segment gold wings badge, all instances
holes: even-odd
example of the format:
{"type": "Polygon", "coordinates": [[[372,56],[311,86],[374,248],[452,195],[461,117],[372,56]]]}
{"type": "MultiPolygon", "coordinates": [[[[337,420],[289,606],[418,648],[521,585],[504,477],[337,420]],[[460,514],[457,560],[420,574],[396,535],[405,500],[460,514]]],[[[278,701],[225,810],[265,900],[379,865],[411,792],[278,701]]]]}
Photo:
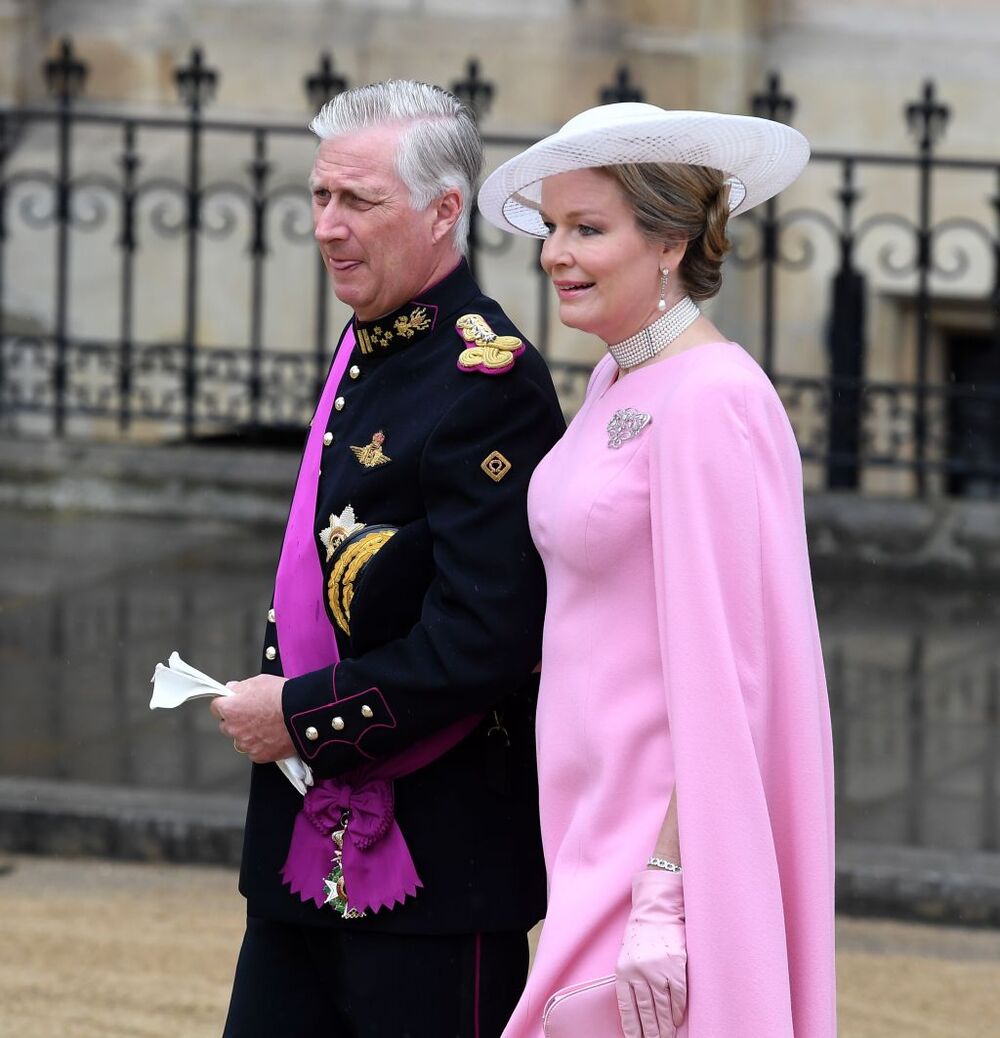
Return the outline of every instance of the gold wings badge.
{"type": "Polygon", "coordinates": [[[382,451],[382,446],[385,441],[385,433],[378,430],[372,437],[371,442],[362,447],[352,445],[350,449],[364,467],[373,468],[386,464],[392,459],[382,451]]]}

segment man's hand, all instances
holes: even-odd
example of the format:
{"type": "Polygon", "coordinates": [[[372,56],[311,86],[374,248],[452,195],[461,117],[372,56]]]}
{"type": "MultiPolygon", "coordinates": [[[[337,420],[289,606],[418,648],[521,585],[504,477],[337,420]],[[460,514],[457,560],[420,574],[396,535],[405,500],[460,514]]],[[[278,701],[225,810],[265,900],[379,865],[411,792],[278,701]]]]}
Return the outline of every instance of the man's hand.
{"type": "Polygon", "coordinates": [[[248,755],[254,763],[263,764],[294,756],[297,752],[285,727],[282,710],[282,691],[285,679],[278,676],[261,674],[243,681],[226,683],[235,695],[215,697],[210,706],[211,713],[220,720],[219,730],[234,742],[235,748],[248,755]]]}

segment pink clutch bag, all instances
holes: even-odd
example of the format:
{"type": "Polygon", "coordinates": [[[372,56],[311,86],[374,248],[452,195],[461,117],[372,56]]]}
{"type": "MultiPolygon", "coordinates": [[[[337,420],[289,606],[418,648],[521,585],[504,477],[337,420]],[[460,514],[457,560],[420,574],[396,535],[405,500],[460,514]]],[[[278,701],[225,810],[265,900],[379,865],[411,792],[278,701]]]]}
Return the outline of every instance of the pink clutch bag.
{"type": "Polygon", "coordinates": [[[615,987],[615,977],[611,975],[585,982],[562,989],[551,996],[546,1005],[542,1017],[544,1038],[623,1038],[615,987]]]}

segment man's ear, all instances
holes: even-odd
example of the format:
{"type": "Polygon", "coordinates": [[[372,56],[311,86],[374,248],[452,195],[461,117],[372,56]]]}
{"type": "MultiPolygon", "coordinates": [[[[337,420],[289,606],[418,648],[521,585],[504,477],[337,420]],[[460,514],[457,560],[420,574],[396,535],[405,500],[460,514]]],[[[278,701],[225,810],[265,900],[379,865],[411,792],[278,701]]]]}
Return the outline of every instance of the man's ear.
{"type": "Polygon", "coordinates": [[[435,244],[440,241],[451,233],[461,214],[463,205],[461,193],[457,187],[448,189],[431,204],[432,221],[431,226],[432,239],[435,244]]]}

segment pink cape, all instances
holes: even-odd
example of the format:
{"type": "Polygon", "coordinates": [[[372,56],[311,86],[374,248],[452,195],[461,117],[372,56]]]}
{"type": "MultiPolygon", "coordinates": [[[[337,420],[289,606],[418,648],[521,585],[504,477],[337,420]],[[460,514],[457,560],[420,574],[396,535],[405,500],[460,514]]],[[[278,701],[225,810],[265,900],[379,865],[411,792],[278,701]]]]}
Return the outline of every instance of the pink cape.
{"type": "Polygon", "coordinates": [[[833,925],[834,866],[832,752],[828,704],[807,557],[799,454],[786,415],[768,379],[740,346],[714,342],[692,349],[613,382],[616,369],[609,357],[598,366],[583,408],[535,473],[528,496],[532,532],[546,565],[548,592],[537,730],[542,830],[550,887],[549,908],[528,985],[504,1038],[540,1038],[545,1000],[562,988],[613,972],[630,906],[630,880],[652,851],[676,781],[687,922],[689,1005],[683,1038],[835,1038],[833,925]],[[608,422],[627,407],[651,416],[649,424],[617,449],[609,449],[608,422]]]}

